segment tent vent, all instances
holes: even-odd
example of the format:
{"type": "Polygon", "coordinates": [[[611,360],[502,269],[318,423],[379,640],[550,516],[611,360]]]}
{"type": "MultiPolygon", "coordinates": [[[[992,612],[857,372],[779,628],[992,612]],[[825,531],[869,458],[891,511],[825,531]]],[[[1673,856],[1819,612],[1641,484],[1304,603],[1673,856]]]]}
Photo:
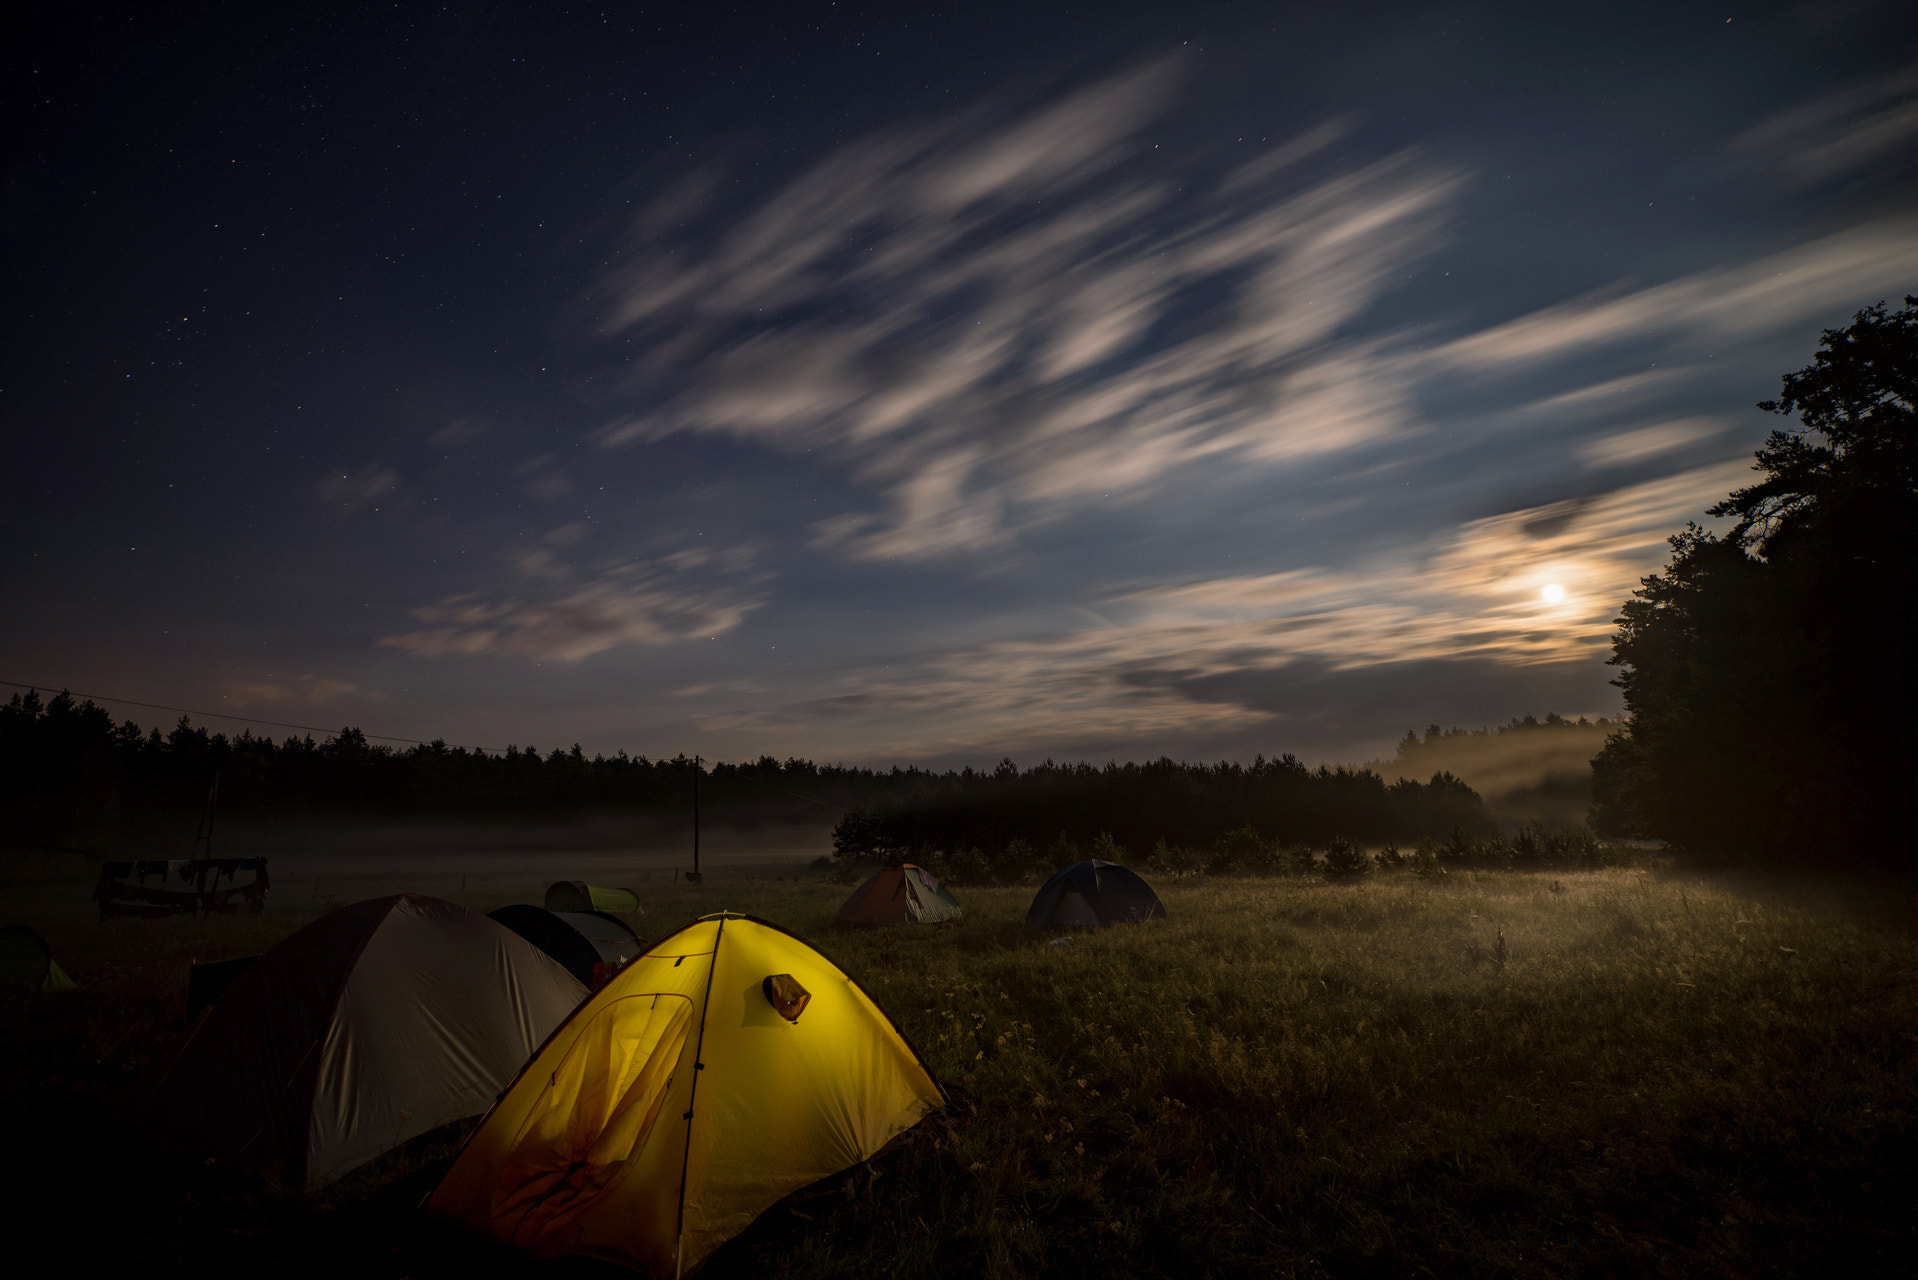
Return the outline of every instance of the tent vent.
{"type": "Polygon", "coordinates": [[[811,998],[810,993],[789,974],[767,976],[762,985],[766,997],[780,1015],[795,1024],[811,998]]]}

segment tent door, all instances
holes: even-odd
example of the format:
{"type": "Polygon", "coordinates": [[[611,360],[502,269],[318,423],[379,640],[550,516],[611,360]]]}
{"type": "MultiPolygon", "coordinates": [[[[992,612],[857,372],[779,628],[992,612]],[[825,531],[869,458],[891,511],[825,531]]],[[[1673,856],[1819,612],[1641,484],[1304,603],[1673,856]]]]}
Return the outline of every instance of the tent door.
{"type": "Polygon", "coordinates": [[[521,1126],[492,1197],[491,1215],[496,1228],[509,1240],[526,1244],[566,1223],[591,1200],[625,1161],[643,1149],[673,1084],[692,1020],[692,1002],[682,994],[644,994],[618,999],[599,1011],[552,1074],[540,1099],[521,1126]]]}
{"type": "Polygon", "coordinates": [[[1101,923],[1084,896],[1074,888],[1067,888],[1052,916],[1052,923],[1076,927],[1096,927],[1101,923]]]}

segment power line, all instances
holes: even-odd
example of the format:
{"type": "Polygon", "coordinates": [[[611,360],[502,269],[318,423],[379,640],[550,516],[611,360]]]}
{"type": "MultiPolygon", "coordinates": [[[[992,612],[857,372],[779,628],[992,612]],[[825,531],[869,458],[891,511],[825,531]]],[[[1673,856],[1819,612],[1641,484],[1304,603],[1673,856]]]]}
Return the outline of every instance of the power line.
{"type": "MultiPolygon", "coordinates": [[[[789,796],[817,805],[848,813],[853,811],[845,806],[831,802],[815,799],[762,780],[744,772],[745,766],[733,766],[736,775],[747,780],[789,796]]],[[[718,766],[716,763],[714,771],[716,777],[718,766]]]]}
{"type": "MultiPolygon", "coordinates": [[[[205,711],[70,690],[63,687],[64,693],[96,702],[176,712],[187,715],[232,720],[242,723],[301,730],[332,735],[337,729],[276,721],[230,713],[205,711]]],[[[432,742],[388,735],[362,733],[363,738],[421,746],[433,746],[432,742]]],[[[0,680],[0,685],[36,691],[56,687],[48,683],[34,683],[0,680]]],[[[499,748],[470,748],[476,751],[487,751],[504,754],[499,748]]]]}

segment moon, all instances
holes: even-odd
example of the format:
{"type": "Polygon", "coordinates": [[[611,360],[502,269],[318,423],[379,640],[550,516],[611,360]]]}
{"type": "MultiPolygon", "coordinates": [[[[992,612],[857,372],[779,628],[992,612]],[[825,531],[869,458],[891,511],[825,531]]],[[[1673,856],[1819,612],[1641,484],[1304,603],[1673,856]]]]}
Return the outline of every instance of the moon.
{"type": "Polygon", "coordinates": [[[1553,604],[1561,602],[1564,597],[1564,589],[1559,584],[1549,584],[1544,587],[1541,594],[1545,602],[1553,604]]]}

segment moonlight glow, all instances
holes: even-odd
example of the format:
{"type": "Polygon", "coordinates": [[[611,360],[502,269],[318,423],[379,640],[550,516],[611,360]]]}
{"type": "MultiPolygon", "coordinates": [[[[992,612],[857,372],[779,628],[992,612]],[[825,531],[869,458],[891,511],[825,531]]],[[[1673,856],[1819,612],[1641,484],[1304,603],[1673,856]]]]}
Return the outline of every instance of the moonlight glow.
{"type": "Polygon", "coordinates": [[[1549,584],[1542,589],[1542,596],[1545,602],[1555,604],[1562,601],[1565,593],[1562,587],[1557,584],[1549,584]]]}

